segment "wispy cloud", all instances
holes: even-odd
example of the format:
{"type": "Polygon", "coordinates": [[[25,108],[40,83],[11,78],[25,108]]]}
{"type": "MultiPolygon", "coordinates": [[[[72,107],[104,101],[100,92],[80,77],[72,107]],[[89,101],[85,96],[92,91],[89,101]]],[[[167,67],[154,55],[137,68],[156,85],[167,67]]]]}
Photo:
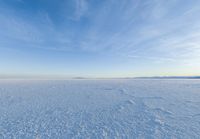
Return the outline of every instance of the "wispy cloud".
{"type": "Polygon", "coordinates": [[[36,21],[32,20],[31,17],[29,19],[25,19],[21,17],[20,17],[12,11],[8,9],[3,11],[5,13],[0,13],[0,27],[1,25],[0,39],[1,47],[10,47],[14,49],[16,48],[16,45],[24,47],[29,47],[45,49],[54,50],[66,50],[64,49],[69,50],[69,46],[68,45],[70,41],[65,34],[65,32],[59,31],[57,31],[55,26],[48,13],[46,12],[40,12],[33,18],[36,18],[36,21]]]}
{"type": "Polygon", "coordinates": [[[88,8],[88,4],[87,0],[75,0],[75,10],[73,18],[75,20],[80,20],[81,17],[87,12],[88,8]]]}

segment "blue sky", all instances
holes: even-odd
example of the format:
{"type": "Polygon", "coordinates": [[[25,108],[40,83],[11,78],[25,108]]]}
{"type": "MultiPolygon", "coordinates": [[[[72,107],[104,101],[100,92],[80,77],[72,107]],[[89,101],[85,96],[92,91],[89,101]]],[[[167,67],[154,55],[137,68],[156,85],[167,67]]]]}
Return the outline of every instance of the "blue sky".
{"type": "Polygon", "coordinates": [[[0,76],[8,76],[13,75],[20,76],[27,75],[50,76],[48,75],[71,77],[123,77],[146,76],[200,75],[200,0],[0,0],[0,76]]]}

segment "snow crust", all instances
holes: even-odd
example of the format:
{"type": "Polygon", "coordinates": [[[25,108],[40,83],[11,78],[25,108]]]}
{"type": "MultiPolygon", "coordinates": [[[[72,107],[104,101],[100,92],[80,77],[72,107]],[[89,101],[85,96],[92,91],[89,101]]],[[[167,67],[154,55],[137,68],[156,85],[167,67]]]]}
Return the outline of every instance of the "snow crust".
{"type": "Polygon", "coordinates": [[[132,138],[163,139],[170,139],[175,138],[179,139],[200,138],[200,80],[185,79],[173,80],[169,79],[157,80],[146,79],[124,80],[117,79],[115,80],[31,80],[0,80],[0,139],[51,139],[84,138],[98,139],[105,138],[118,139],[123,138],[127,139],[132,138]]]}

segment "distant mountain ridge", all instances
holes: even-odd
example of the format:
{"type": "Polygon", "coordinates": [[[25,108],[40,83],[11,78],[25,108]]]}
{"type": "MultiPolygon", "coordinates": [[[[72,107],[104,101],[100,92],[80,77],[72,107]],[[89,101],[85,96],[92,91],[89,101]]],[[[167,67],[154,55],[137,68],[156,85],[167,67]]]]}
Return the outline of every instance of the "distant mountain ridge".
{"type": "Polygon", "coordinates": [[[78,79],[76,80],[85,79],[200,79],[200,76],[158,76],[144,77],[146,76],[142,77],[82,77],[80,76],[74,77],[63,76],[59,75],[60,76],[52,75],[53,76],[49,75],[34,75],[30,76],[26,75],[19,76],[7,75],[0,75],[0,79],[48,79],[46,80],[51,79],[49,80],[59,79],[63,80],[68,79],[78,79]]]}
{"type": "Polygon", "coordinates": [[[135,77],[138,79],[200,79],[200,76],[154,76],[152,77],[135,77]]]}

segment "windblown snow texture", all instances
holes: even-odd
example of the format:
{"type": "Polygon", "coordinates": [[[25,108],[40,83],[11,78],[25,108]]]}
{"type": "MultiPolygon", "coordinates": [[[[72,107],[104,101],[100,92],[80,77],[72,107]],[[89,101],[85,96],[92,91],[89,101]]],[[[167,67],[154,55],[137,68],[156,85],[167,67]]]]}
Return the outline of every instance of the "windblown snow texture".
{"type": "Polygon", "coordinates": [[[60,81],[46,80],[40,81],[32,80],[0,80],[0,139],[47,139],[88,138],[109,138],[113,139],[126,138],[124,139],[133,138],[163,139],[180,138],[178,139],[200,138],[200,80],[153,80],[145,80],[140,79],[136,80],[66,80],[60,81]]]}

